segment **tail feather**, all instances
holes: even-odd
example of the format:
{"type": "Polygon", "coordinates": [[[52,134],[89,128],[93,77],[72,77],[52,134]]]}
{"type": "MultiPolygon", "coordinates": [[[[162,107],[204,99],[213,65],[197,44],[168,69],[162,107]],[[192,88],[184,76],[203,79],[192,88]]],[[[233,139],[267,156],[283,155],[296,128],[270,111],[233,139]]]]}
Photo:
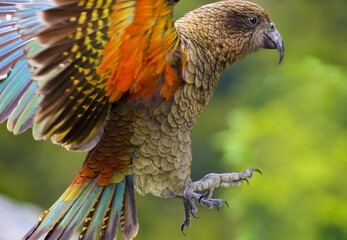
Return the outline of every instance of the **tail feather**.
{"type": "Polygon", "coordinates": [[[132,178],[127,178],[126,181],[128,187],[126,188],[125,193],[124,202],[126,202],[123,207],[122,218],[125,221],[122,223],[122,227],[123,237],[125,240],[132,239],[136,236],[139,229],[139,225],[137,217],[135,202],[134,193],[134,187],[133,178],[131,177],[132,178]]]}
{"type": "Polygon", "coordinates": [[[107,240],[116,239],[117,231],[121,226],[126,226],[122,229],[124,239],[132,239],[136,236],[138,228],[138,223],[136,214],[132,176],[127,176],[123,181],[103,187],[98,185],[95,178],[83,184],[72,184],[56,203],[50,209],[44,213],[38,223],[23,239],[30,240],[36,240],[42,238],[46,240],[61,239],[69,239],[82,227],[79,239],[92,240],[100,239],[107,240]]]}
{"type": "Polygon", "coordinates": [[[72,191],[74,186],[69,187],[62,197],[59,198],[51,208],[42,214],[37,225],[32,228],[23,239],[38,239],[43,236],[48,236],[53,234],[52,230],[56,229],[56,225],[60,224],[61,221],[67,214],[73,205],[76,203],[76,207],[82,203],[86,196],[93,190],[94,184],[90,183],[88,184],[83,184],[87,186],[82,186],[83,192],[75,197],[77,199],[64,200],[72,191]]]}
{"type": "Polygon", "coordinates": [[[122,208],[124,199],[125,189],[125,184],[121,185],[118,185],[118,186],[115,192],[115,195],[111,204],[110,207],[108,214],[108,218],[106,217],[104,223],[103,221],[103,225],[107,228],[103,231],[104,239],[107,240],[116,239],[117,233],[118,228],[119,230],[120,217],[122,212],[122,208]]]}
{"type": "MultiPolygon", "coordinates": [[[[80,199],[80,201],[75,203],[76,204],[72,207],[75,207],[75,209],[71,209],[64,219],[65,219],[64,223],[60,224],[58,228],[56,229],[60,228],[61,232],[60,235],[56,235],[62,239],[70,239],[78,228],[83,224],[83,219],[84,219],[88,216],[89,212],[93,207],[95,204],[94,200],[95,196],[91,196],[84,200],[85,199],[80,199]]],[[[99,191],[96,191],[96,194],[100,194],[99,191]]]]}
{"type": "MultiPolygon", "coordinates": [[[[86,217],[93,206],[102,193],[102,188],[96,185],[94,180],[88,184],[88,185],[74,202],[73,202],[72,206],[63,213],[64,215],[62,219],[57,223],[56,223],[54,227],[50,232],[46,239],[69,239],[74,233],[74,231],[82,225],[83,221],[86,217]],[[63,233],[67,237],[62,238],[63,233]]],[[[55,212],[52,212],[53,217],[55,217],[55,212]]]]}
{"type": "Polygon", "coordinates": [[[113,186],[109,186],[105,188],[101,197],[99,201],[95,202],[95,205],[89,213],[89,216],[85,219],[83,227],[83,229],[80,238],[82,240],[92,239],[96,239],[101,235],[101,231],[104,220],[105,217],[107,213],[107,209],[109,208],[116,186],[114,184],[113,186]]]}

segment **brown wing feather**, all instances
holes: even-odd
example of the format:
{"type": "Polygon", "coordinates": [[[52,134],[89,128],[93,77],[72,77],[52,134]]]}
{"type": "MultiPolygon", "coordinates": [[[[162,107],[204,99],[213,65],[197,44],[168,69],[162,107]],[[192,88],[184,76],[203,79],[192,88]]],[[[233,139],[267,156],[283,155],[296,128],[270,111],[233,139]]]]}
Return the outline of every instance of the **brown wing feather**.
{"type": "Polygon", "coordinates": [[[108,13],[116,2],[112,0],[96,1],[92,5],[90,1],[70,1],[55,1],[57,7],[43,11],[41,15],[42,22],[48,26],[38,34],[38,39],[44,46],[43,50],[30,59],[30,63],[34,68],[33,74],[35,79],[39,80],[39,91],[41,95],[40,110],[36,116],[36,124],[34,133],[36,138],[45,138],[52,137],[53,141],[70,149],[90,149],[94,144],[93,138],[98,136],[102,128],[109,106],[108,99],[105,95],[104,86],[104,80],[95,72],[102,56],[103,45],[108,41],[107,31],[110,24],[108,13]]]}

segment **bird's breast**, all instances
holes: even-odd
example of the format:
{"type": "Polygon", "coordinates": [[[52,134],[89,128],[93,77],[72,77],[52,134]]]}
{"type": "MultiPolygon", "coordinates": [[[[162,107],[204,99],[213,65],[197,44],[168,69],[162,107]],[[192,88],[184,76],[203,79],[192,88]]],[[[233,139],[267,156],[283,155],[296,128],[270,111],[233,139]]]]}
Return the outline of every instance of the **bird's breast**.
{"type": "Polygon", "coordinates": [[[207,94],[202,93],[203,89],[195,84],[185,83],[176,92],[173,97],[168,100],[157,95],[150,99],[122,101],[112,105],[109,115],[108,121],[113,122],[113,127],[116,134],[112,137],[120,139],[123,137],[127,146],[118,146],[121,156],[117,157],[127,161],[135,177],[135,187],[138,192],[143,195],[149,193],[157,196],[166,197],[171,197],[182,192],[185,186],[191,181],[190,178],[192,155],[191,144],[191,130],[198,117],[206,103],[207,94]]]}

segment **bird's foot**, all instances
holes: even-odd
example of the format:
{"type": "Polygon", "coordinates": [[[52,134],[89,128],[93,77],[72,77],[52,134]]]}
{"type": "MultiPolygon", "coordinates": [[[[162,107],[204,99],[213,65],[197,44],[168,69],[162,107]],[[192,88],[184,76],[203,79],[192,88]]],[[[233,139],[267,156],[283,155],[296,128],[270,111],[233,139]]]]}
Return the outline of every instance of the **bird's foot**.
{"type": "Polygon", "coordinates": [[[218,209],[224,204],[228,206],[228,203],[223,199],[215,199],[211,198],[215,188],[222,187],[241,186],[242,181],[246,181],[248,185],[248,178],[251,178],[253,172],[258,172],[262,174],[260,170],[256,168],[251,168],[239,173],[220,173],[222,174],[211,173],[204,176],[201,180],[193,182],[186,186],[184,190],[182,195],[177,197],[183,198],[183,201],[185,213],[185,218],[181,228],[182,233],[184,234],[184,228],[190,226],[191,222],[191,216],[197,218],[196,212],[199,211],[194,203],[199,203],[200,206],[206,207],[211,209],[215,207],[218,209]],[[196,193],[196,191],[208,191],[203,194],[196,193]]]}

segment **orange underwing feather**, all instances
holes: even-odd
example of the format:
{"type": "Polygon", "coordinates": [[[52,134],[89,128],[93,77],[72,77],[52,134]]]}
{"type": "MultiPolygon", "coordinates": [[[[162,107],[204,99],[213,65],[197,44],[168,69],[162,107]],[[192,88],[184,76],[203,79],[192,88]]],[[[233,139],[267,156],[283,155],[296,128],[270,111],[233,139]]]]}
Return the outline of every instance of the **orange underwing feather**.
{"type": "Polygon", "coordinates": [[[108,33],[110,41],[105,45],[103,53],[103,60],[96,71],[103,79],[107,79],[105,86],[106,94],[110,99],[110,102],[116,102],[125,92],[129,92],[132,97],[141,97],[145,98],[150,96],[162,87],[166,89],[160,91],[163,97],[168,98],[172,96],[173,91],[168,91],[168,87],[174,87],[173,82],[181,78],[176,74],[170,65],[169,59],[174,50],[177,48],[178,40],[175,29],[173,24],[172,11],[173,6],[167,0],[137,0],[134,6],[132,1],[116,4],[111,15],[111,22],[118,20],[120,15],[129,17],[125,20],[110,26],[108,33]],[[163,82],[157,82],[161,74],[164,74],[163,82]]]}

